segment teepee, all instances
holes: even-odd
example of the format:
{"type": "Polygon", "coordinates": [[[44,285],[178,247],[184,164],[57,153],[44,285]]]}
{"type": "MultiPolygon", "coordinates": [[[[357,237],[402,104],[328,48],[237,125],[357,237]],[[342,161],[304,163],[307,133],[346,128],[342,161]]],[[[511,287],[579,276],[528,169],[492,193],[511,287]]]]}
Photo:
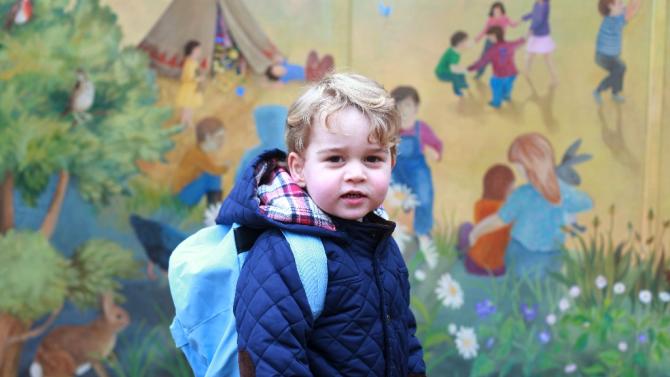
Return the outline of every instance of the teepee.
{"type": "Polygon", "coordinates": [[[166,10],[139,45],[139,47],[148,53],[153,65],[160,73],[170,76],[178,76],[183,62],[183,46],[190,40],[201,42],[202,52],[201,68],[208,70],[212,68],[215,48],[235,46],[250,68],[257,73],[264,73],[280,53],[252,16],[242,0],[173,0],[166,10]]]}

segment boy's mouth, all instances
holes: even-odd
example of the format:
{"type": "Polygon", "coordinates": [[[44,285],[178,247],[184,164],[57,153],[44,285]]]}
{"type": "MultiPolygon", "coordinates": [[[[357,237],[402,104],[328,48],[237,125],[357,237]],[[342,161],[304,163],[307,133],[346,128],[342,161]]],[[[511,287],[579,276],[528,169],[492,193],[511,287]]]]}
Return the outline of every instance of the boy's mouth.
{"type": "Polygon", "coordinates": [[[355,191],[351,191],[341,195],[342,198],[347,199],[360,199],[366,197],[366,195],[361,192],[355,191]]]}

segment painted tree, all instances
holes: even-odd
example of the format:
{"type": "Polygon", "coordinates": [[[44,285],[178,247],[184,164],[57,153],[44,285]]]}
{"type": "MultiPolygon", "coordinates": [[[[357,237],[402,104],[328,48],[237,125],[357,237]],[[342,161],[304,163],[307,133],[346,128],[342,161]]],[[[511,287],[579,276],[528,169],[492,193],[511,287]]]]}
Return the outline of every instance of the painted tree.
{"type": "MultiPolygon", "coordinates": [[[[105,204],[113,196],[129,192],[128,178],[138,173],[137,160],[156,161],[171,147],[170,136],[175,130],[162,127],[170,115],[168,110],[156,106],[157,88],[146,57],[134,47],[121,48],[121,31],[111,10],[100,5],[98,0],[78,0],[72,7],[71,0],[40,0],[35,2],[33,15],[29,22],[0,32],[0,289],[0,339],[12,339],[5,344],[0,341],[0,376],[16,376],[18,358],[23,341],[36,333],[28,331],[35,320],[48,314],[55,318],[66,298],[85,306],[95,304],[101,291],[118,288],[114,280],[133,268],[131,255],[104,241],[92,241],[83,246],[71,260],[65,259],[48,244],[58,220],[68,215],[60,211],[68,184],[77,188],[84,198],[94,204],[105,204]],[[13,192],[18,191],[27,203],[35,203],[54,175],[58,180],[48,210],[37,233],[14,230],[13,192]],[[94,103],[84,114],[69,110],[78,71],[82,71],[95,86],[94,103]]],[[[16,0],[0,0],[0,14],[4,17],[16,0]]]]}

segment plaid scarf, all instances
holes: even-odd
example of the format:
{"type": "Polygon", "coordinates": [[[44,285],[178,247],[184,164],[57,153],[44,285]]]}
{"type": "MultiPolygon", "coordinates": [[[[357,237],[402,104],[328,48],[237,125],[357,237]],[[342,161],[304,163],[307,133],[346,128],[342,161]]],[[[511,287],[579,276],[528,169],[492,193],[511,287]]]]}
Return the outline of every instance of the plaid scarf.
{"type": "MultiPolygon", "coordinates": [[[[270,160],[259,164],[256,171],[257,193],[259,201],[259,212],[271,219],[284,223],[314,226],[328,230],[336,230],[335,224],[329,215],[322,211],[303,188],[294,181],[285,167],[281,166],[277,160],[270,160]]],[[[384,219],[388,219],[388,215],[381,207],[373,212],[384,219]]]]}

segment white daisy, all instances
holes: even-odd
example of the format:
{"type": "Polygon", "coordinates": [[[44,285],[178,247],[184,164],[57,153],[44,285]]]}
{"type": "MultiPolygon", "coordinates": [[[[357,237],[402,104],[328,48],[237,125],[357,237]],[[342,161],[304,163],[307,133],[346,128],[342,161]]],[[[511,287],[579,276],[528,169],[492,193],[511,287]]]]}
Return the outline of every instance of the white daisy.
{"type": "Polygon", "coordinates": [[[390,185],[387,194],[387,198],[389,205],[395,208],[399,208],[404,211],[408,211],[415,208],[420,204],[418,200],[409,187],[403,184],[395,184],[390,185]]]}
{"type": "Polygon", "coordinates": [[[471,359],[477,356],[478,350],[479,347],[474,329],[465,327],[461,327],[458,331],[456,335],[456,344],[459,354],[465,359],[471,359]]]}
{"type": "Polygon", "coordinates": [[[396,242],[402,254],[404,254],[409,243],[411,243],[412,238],[403,224],[397,224],[392,236],[396,242]]]}
{"type": "Polygon", "coordinates": [[[570,307],[570,303],[567,298],[562,298],[559,302],[559,308],[561,312],[563,312],[567,311],[570,307]]]}
{"type": "Polygon", "coordinates": [[[626,352],[628,348],[628,346],[626,342],[622,341],[618,343],[618,348],[620,352],[626,352]]]}
{"type": "Polygon", "coordinates": [[[596,278],[595,283],[598,289],[602,289],[606,287],[607,285],[607,279],[602,275],[600,275],[596,278]]]}
{"type": "Polygon", "coordinates": [[[419,269],[417,269],[414,275],[417,281],[424,281],[426,278],[426,274],[423,270],[419,269]]]}
{"type": "Polygon", "coordinates": [[[622,282],[618,282],[614,284],[613,289],[614,294],[623,294],[625,291],[625,286],[622,282]]]}
{"type": "Polygon", "coordinates": [[[430,269],[434,269],[437,265],[439,255],[437,251],[437,248],[432,240],[423,238],[420,238],[420,243],[419,247],[423,254],[427,264],[430,269]]]}
{"type": "Polygon", "coordinates": [[[577,369],[577,366],[573,363],[566,365],[565,369],[564,370],[566,374],[570,374],[574,373],[577,369]]]}
{"type": "Polygon", "coordinates": [[[438,286],[435,289],[438,299],[442,301],[443,305],[449,308],[458,309],[464,304],[463,292],[459,283],[451,278],[450,274],[447,273],[442,275],[438,282],[438,286]]]}
{"type": "Polygon", "coordinates": [[[651,292],[648,290],[643,290],[639,292],[639,298],[641,302],[645,304],[649,304],[652,300],[653,297],[651,292]]]}
{"type": "Polygon", "coordinates": [[[448,327],[449,334],[454,335],[456,334],[457,330],[457,326],[455,324],[451,323],[448,327]]]}
{"type": "Polygon", "coordinates": [[[581,292],[580,287],[575,285],[570,288],[569,293],[570,297],[575,298],[577,298],[580,294],[581,292]]]}
{"type": "Polygon", "coordinates": [[[552,326],[556,323],[557,319],[555,315],[553,314],[549,314],[546,318],[546,323],[551,326],[552,326]]]}
{"type": "Polygon", "coordinates": [[[222,203],[221,201],[220,203],[212,204],[205,208],[205,210],[203,216],[203,223],[205,227],[216,225],[215,221],[219,213],[222,203]]]}
{"type": "Polygon", "coordinates": [[[662,291],[661,293],[660,291],[658,295],[660,300],[665,303],[670,302],[670,293],[666,292],[667,291],[662,291]]]}

